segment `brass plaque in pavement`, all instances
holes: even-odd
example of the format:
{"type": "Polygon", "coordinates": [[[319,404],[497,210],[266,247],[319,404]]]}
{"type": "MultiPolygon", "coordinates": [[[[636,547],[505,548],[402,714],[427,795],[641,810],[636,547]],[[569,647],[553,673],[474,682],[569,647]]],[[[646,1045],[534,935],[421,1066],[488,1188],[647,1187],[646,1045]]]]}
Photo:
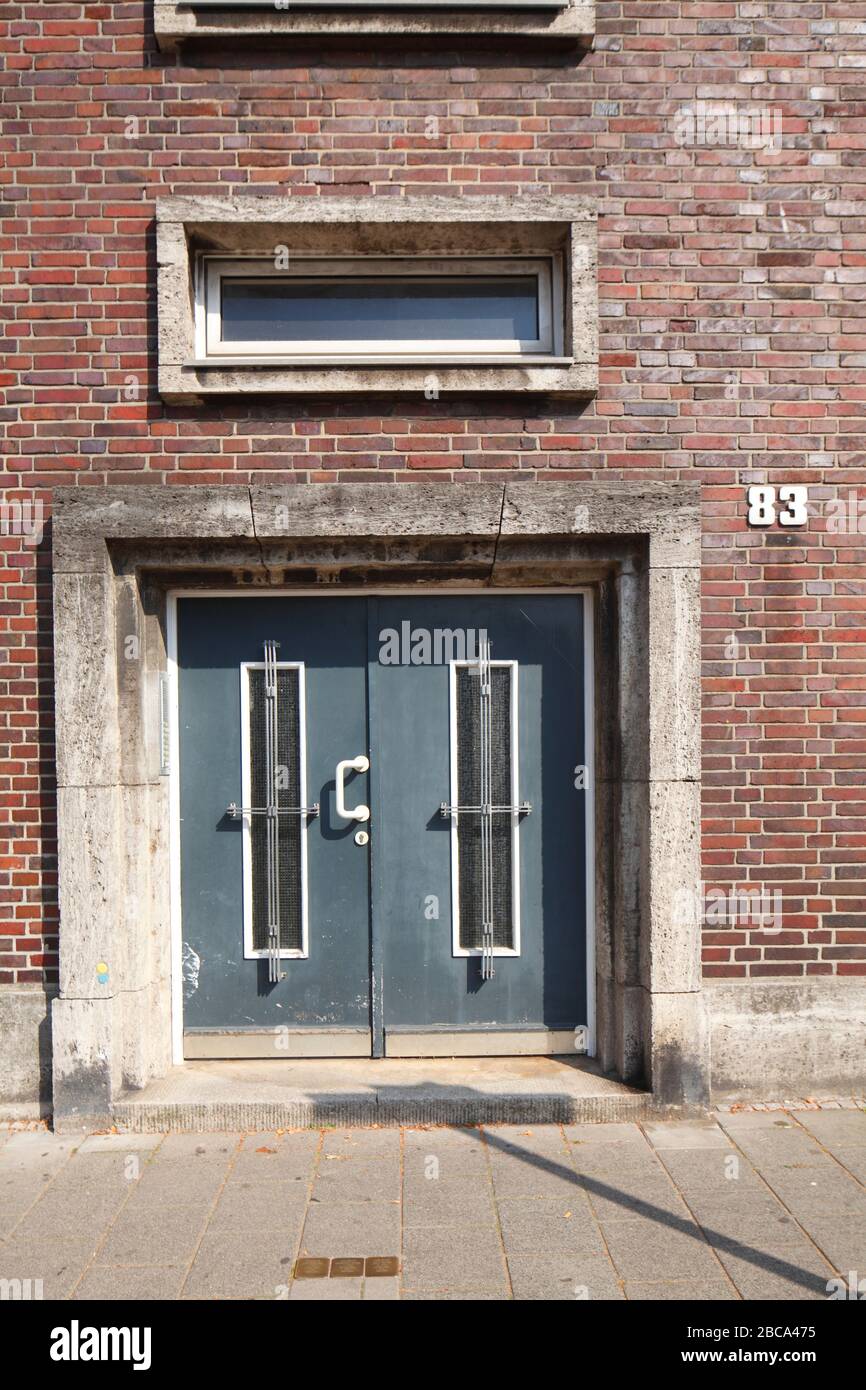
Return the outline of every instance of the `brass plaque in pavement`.
{"type": "Polygon", "coordinates": [[[400,1271],[399,1258],[390,1256],[379,1256],[375,1257],[368,1257],[365,1262],[365,1273],[367,1277],[392,1277],[398,1275],[400,1271]]]}

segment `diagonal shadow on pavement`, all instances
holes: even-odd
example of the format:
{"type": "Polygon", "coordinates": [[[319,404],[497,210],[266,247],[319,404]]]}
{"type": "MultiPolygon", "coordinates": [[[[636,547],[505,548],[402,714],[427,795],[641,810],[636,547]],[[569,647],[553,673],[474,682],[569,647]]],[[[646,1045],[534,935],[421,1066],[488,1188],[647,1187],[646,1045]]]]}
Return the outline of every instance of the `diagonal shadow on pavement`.
{"type": "Polygon", "coordinates": [[[765,1272],[785,1279],[812,1293],[827,1294],[827,1281],[779,1256],[769,1254],[733,1238],[681,1218],[646,1201],[627,1196],[609,1184],[584,1174],[580,1174],[560,1163],[536,1153],[532,1153],[485,1127],[483,1132],[487,1144],[542,1171],[568,1179],[582,1191],[628,1207],[631,1212],[689,1236],[712,1249],[743,1259],[765,1272]],[[704,1231],[714,1239],[711,1247],[704,1231]]]}

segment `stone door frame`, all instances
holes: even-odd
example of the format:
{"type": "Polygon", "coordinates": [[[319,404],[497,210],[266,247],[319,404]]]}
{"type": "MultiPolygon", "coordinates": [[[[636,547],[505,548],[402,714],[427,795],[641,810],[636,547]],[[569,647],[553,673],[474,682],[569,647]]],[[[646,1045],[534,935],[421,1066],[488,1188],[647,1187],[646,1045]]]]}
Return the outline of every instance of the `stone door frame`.
{"type": "Polygon", "coordinates": [[[280,487],[86,486],[56,491],[53,516],[55,667],[60,895],[60,990],[52,1011],[55,1115],[68,1125],[106,1117],[122,1092],[165,1073],[172,1059],[169,779],[163,769],[159,680],[167,671],[166,596],[178,588],[262,590],[369,586],[490,588],[589,586],[595,590],[595,932],[597,1053],[602,1065],[630,1083],[648,1085],[661,1104],[703,1103],[708,1096],[708,1049],[700,971],[699,490],[689,483],[299,484],[280,487]]]}

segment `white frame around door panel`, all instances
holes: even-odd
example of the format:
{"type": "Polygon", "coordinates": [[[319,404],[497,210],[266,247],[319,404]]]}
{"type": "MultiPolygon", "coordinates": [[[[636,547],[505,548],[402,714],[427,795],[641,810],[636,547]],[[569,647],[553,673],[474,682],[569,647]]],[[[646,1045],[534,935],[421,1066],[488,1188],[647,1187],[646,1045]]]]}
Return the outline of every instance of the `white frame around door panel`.
{"type": "Polygon", "coordinates": [[[174,1064],[184,1064],[181,870],[180,847],[180,812],[177,600],[181,598],[231,598],[254,599],[269,596],[328,599],[337,596],[384,597],[441,595],[475,597],[534,595],[569,595],[583,598],[584,636],[584,717],[587,790],[585,813],[586,892],[585,900],[587,1040],[585,1054],[591,1057],[596,1053],[595,904],[595,764],[594,753],[595,725],[594,679],[594,591],[586,586],[473,587],[401,586],[348,586],[336,595],[320,587],[278,587],[261,590],[182,588],[169,590],[166,599],[167,671],[171,682],[169,803],[170,809],[170,903],[172,958],[172,1051],[174,1064]]]}
{"type": "MultiPolygon", "coordinates": [[[[242,815],[243,852],[243,955],[245,960],[268,959],[268,948],[257,949],[253,947],[252,849],[252,816],[242,815]]],[[[241,774],[241,808],[250,806],[252,778],[250,732],[249,676],[250,670],[265,670],[264,661],[240,662],[241,774]]],[[[299,806],[306,807],[306,737],[305,666],[303,662],[281,662],[276,662],[276,670],[297,670],[299,674],[298,684],[299,772],[299,806]]],[[[308,816],[301,814],[301,848],[300,853],[302,950],[280,948],[279,957],[283,959],[305,959],[309,958],[307,855],[308,816]]]]}
{"type": "MultiPolygon", "coordinates": [[[[509,733],[511,764],[511,778],[510,805],[519,806],[519,755],[518,662],[512,659],[490,660],[490,668],[511,668],[511,723],[509,733]]],[[[452,923],[452,957],[482,957],[482,948],[460,946],[459,898],[459,862],[458,833],[459,813],[450,816],[452,923]]],[[[521,817],[514,811],[511,816],[512,868],[512,931],[513,947],[493,947],[493,957],[519,957],[521,953],[520,916],[519,832],[521,817]]],[[[457,752],[457,669],[477,667],[477,661],[460,660],[449,662],[449,705],[450,797],[452,807],[459,804],[457,752]]]]}
{"type": "Polygon", "coordinates": [[[530,358],[560,357],[564,350],[564,307],[561,258],[555,253],[536,256],[394,256],[313,257],[292,253],[287,267],[278,269],[273,258],[203,254],[196,260],[196,354],[202,360],[250,358],[287,362],[320,359],[336,362],[396,359],[419,362],[459,358],[467,363],[530,358]],[[305,279],[313,281],[376,279],[388,284],[414,277],[446,281],[483,276],[536,278],[539,336],[534,339],[471,340],[459,338],[421,343],[416,340],[269,341],[261,339],[226,342],[222,340],[222,280],[227,279],[305,279]]]}

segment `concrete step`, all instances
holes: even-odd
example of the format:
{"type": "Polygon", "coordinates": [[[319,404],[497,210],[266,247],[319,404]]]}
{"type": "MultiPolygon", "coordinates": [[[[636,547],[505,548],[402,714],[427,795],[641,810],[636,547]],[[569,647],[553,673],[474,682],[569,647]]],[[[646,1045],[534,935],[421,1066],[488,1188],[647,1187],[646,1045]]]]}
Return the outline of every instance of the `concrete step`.
{"type": "Polygon", "coordinates": [[[519,1057],[491,1058],[273,1060],[189,1061],[140,1091],[127,1093],[113,1106],[112,1115],[117,1128],[133,1132],[265,1131],[323,1126],[524,1124],[632,1121],[662,1114],[651,1095],[601,1075],[594,1062],[583,1058],[519,1057]]]}

